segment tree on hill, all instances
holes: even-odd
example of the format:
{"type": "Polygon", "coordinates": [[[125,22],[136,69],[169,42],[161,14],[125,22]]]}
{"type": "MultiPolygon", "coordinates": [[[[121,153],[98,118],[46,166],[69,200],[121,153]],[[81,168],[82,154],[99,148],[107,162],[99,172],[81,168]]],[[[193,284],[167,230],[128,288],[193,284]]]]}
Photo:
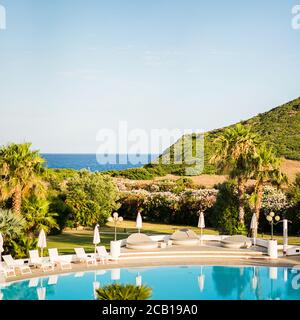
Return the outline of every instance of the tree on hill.
{"type": "MultiPolygon", "coordinates": [[[[278,107],[274,108],[267,112],[263,113],[244,121],[240,122],[243,126],[250,128],[252,132],[258,135],[268,146],[272,146],[277,155],[292,160],[300,160],[300,97],[278,107]]],[[[216,173],[216,166],[209,160],[215,155],[215,146],[213,142],[219,137],[223,135],[228,128],[233,128],[237,125],[232,125],[230,126],[213,130],[205,133],[205,139],[204,168],[203,173],[208,174],[216,173]]],[[[184,175],[186,164],[180,164],[180,171],[173,163],[163,166],[164,170],[169,173],[179,175],[184,175]]],[[[182,148],[182,137],[177,142],[168,148],[159,158],[159,159],[169,155],[170,151],[182,148]]]]}
{"type": "Polygon", "coordinates": [[[243,226],[245,222],[245,188],[247,180],[251,177],[251,156],[255,153],[258,143],[258,136],[251,131],[250,128],[245,127],[240,124],[238,124],[231,128],[227,128],[222,135],[221,135],[214,140],[214,144],[215,148],[214,155],[211,159],[211,163],[215,164],[218,172],[221,173],[227,172],[231,179],[237,180],[239,203],[239,223],[243,226]]]}

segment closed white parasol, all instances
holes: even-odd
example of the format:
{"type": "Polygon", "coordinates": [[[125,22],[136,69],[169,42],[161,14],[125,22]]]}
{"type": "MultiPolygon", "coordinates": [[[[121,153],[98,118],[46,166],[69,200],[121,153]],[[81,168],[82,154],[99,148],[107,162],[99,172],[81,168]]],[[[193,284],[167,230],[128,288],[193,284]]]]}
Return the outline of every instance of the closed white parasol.
{"type": "Polygon", "coordinates": [[[201,230],[201,236],[200,241],[201,239],[201,245],[202,243],[202,238],[203,230],[205,227],[205,222],[204,213],[202,212],[201,211],[199,215],[198,228],[202,229],[201,230]]]}
{"type": "Polygon", "coordinates": [[[43,257],[43,249],[47,247],[46,235],[44,230],[42,229],[39,234],[38,241],[38,245],[37,243],[38,248],[42,249],[41,250],[41,257],[43,257]]]}
{"type": "Polygon", "coordinates": [[[96,246],[101,242],[99,230],[99,225],[97,224],[94,229],[93,242],[93,243],[95,247],[95,255],[96,253],[96,246]]]}
{"type": "Polygon", "coordinates": [[[136,227],[138,230],[140,234],[140,230],[142,229],[142,217],[139,211],[137,216],[136,223],[136,227]]]}
{"type": "Polygon", "coordinates": [[[252,230],[253,240],[253,244],[256,245],[257,229],[258,225],[257,227],[257,218],[255,213],[254,213],[251,220],[250,229],[252,230]]]}

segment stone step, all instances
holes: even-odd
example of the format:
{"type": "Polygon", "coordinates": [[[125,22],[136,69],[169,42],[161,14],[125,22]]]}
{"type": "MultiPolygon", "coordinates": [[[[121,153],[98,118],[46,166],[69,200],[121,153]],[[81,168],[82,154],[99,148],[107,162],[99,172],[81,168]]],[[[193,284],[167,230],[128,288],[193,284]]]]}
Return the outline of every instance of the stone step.
{"type": "Polygon", "coordinates": [[[166,259],[183,259],[181,258],[188,259],[194,259],[198,258],[199,259],[203,258],[208,259],[221,259],[219,258],[228,259],[268,259],[270,258],[266,255],[259,256],[243,255],[231,255],[227,254],[227,255],[222,254],[222,255],[204,254],[198,254],[194,255],[154,255],[148,256],[147,255],[141,256],[122,256],[117,260],[121,261],[132,260],[137,260],[141,259],[145,260],[150,259],[155,260],[155,259],[159,260],[166,259]]]}
{"type": "Polygon", "coordinates": [[[131,256],[137,258],[137,256],[141,257],[146,256],[152,256],[156,255],[159,256],[166,255],[164,256],[175,255],[187,255],[191,256],[196,255],[201,255],[199,256],[206,255],[215,256],[217,257],[221,255],[227,256],[228,255],[249,256],[262,256],[266,255],[266,253],[259,251],[247,251],[243,252],[239,251],[220,251],[205,250],[201,251],[150,251],[144,252],[146,251],[140,252],[121,252],[121,256],[124,257],[129,257],[131,256]]]}

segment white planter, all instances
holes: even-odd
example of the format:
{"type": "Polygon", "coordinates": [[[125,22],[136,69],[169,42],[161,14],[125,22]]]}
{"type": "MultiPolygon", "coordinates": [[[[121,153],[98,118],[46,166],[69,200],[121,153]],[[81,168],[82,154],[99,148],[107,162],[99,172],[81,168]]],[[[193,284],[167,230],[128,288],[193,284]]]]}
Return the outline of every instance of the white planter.
{"type": "Polygon", "coordinates": [[[277,240],[269,240],[268,243],[268,254],[271,259],[277,259],[278,257],[278,249],[277,240]]]}
{"type": "Polygon", "coordinates": [[[114,259],[118,259],[120,257],[121,251],[121,241],[111,241],[110,244],[110,253],[112,258],[114,259]]]}

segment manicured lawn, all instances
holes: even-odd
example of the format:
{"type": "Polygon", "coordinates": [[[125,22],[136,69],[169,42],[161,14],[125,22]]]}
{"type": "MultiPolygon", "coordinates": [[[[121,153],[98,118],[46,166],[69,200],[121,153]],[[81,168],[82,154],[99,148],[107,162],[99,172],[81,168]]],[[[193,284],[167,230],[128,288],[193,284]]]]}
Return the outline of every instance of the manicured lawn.
{"type": "MultiPolygon", "coordinates": [[[[48,248],[58,248],[60,254],[64,254],[73,253],[75,247],[83,247],[88,252],[93,252],[94,248],[92,243],[93,237],[93,230],[67,230],[60,235],[50,236],[48,238],[48,248]]],[[[199,234],[200,230],[196,227],[192,226],[186,226],[170,225],[154,223],[143,223],[143,228],[142,232],[148,234],[172,234],[176,229],[185,228],[191,229],[199,234]]],[[[124,221],[119,224],[117,229],[118,235],[118,239],[123,239],[128,237],[132,233],[138,232],[135,228],[135,221],[124,221]]],[[[101,241],[101,245],[105,245],[108,249],[110,241],[114,239],[114,227],[109,223],[104,227],[100,228],[101,241]]],[[[289,239],[289,244],[296,245],[300,245],[300,237],[291,237],[289,239]]],[[[204,229],[204,234],[220,234],[215,229],[204,229]]],[[[282,244],[282,236],[273,236],[277,239],[279,244],[282,244]]],[[[270,239],[270,235],[263,234],[263,239],[270,239]]],[[[262,238],[262,235],[258,236],[262,238]]]]}
{"type": "MultiPolygon", "coordinates": [[[[78,247],[82,247],[88,252],[94,252],[93,239],[93,230],[84,230],[82,231],[64,231],[61,235],[49,236],[48,239],[48,248],[58,248],[60,254],[65,254],[74,253],[74,248],[78,247]]],[[[101,234],[101,241],[100,245],[104,245],[108,248],[111,240],[113,240],[114,234],[101,234]]],[[[118,235],[118,239],[126,238],[126,235],[118,235]]]]}
{"type": "MultiPolygon", "coordinates": [[[[194,226],[178,225],[174,225],[155,223],[147,223],[143,222],[143,232],[149,234],[170,234],[174,233],[175,230],[183,228],[188,228],[200,234],[200,229],[194,226]]],[[[138,231],[135,228],[135,221],[129,221],[127,220],[118,225],[119,226],[118,230],[122,231],[123,233],[125,228],[129,233],[134,233],[138,231]]],[[[207,229],[202,230],[204,234],[220,234],[216,230],[207,228],[209,229],[207,229]]],[[[108,228],[112,231],[112,224],[108,223],[106,228],[108,228]]]]}
{"type": "MultiPolygon", "coordinates": [[[[300,247],[300,237],[298,236],[289,236],[288,241],[289,245],[299,245],[300,247]]],[[[274,235],[273,238],[278,241],[278,244],[283,244],[283,236],[281,235],[274,235]]],[[[269,240],[271,239],[271,236],[269,235],[263,234],[265,235],[259,235],[259,237],[264,239],[269,240]]]]}
{"type": "MultiPolygon", "coordinates": [[[[66,254],[74,252],[74,248],[78,247],[82,247],[88,252],[93,252],[94,248],[92,243],[93,239],[93,230],[68,230],[59,235],[52,236],[48,236],[48,248],[58,248],[60,254],[66,254]]],[[[142,232],[148,234],[172,234],[176,229],[185,228],[189,228],[193,230],[198,233],[201,231],[196,227],[168,225],[163,224],[149,223],[143,223],[143,228],[142,232]]],[[[118,239],[123,239],[128,237],[132,233],[138,232],[135,228],[135,221],[124,221],[119,224],[117,229],[118,235],[118,239]]],[[[108,223],[105,227],[100,228],[101,244],[109,248],[109,244],[111,240],[114,240],[114,229],[112,224],[108,223]]],[[[212,229],[204,229],[204,234],[218,234],[218,232],[212,229]]]]}

